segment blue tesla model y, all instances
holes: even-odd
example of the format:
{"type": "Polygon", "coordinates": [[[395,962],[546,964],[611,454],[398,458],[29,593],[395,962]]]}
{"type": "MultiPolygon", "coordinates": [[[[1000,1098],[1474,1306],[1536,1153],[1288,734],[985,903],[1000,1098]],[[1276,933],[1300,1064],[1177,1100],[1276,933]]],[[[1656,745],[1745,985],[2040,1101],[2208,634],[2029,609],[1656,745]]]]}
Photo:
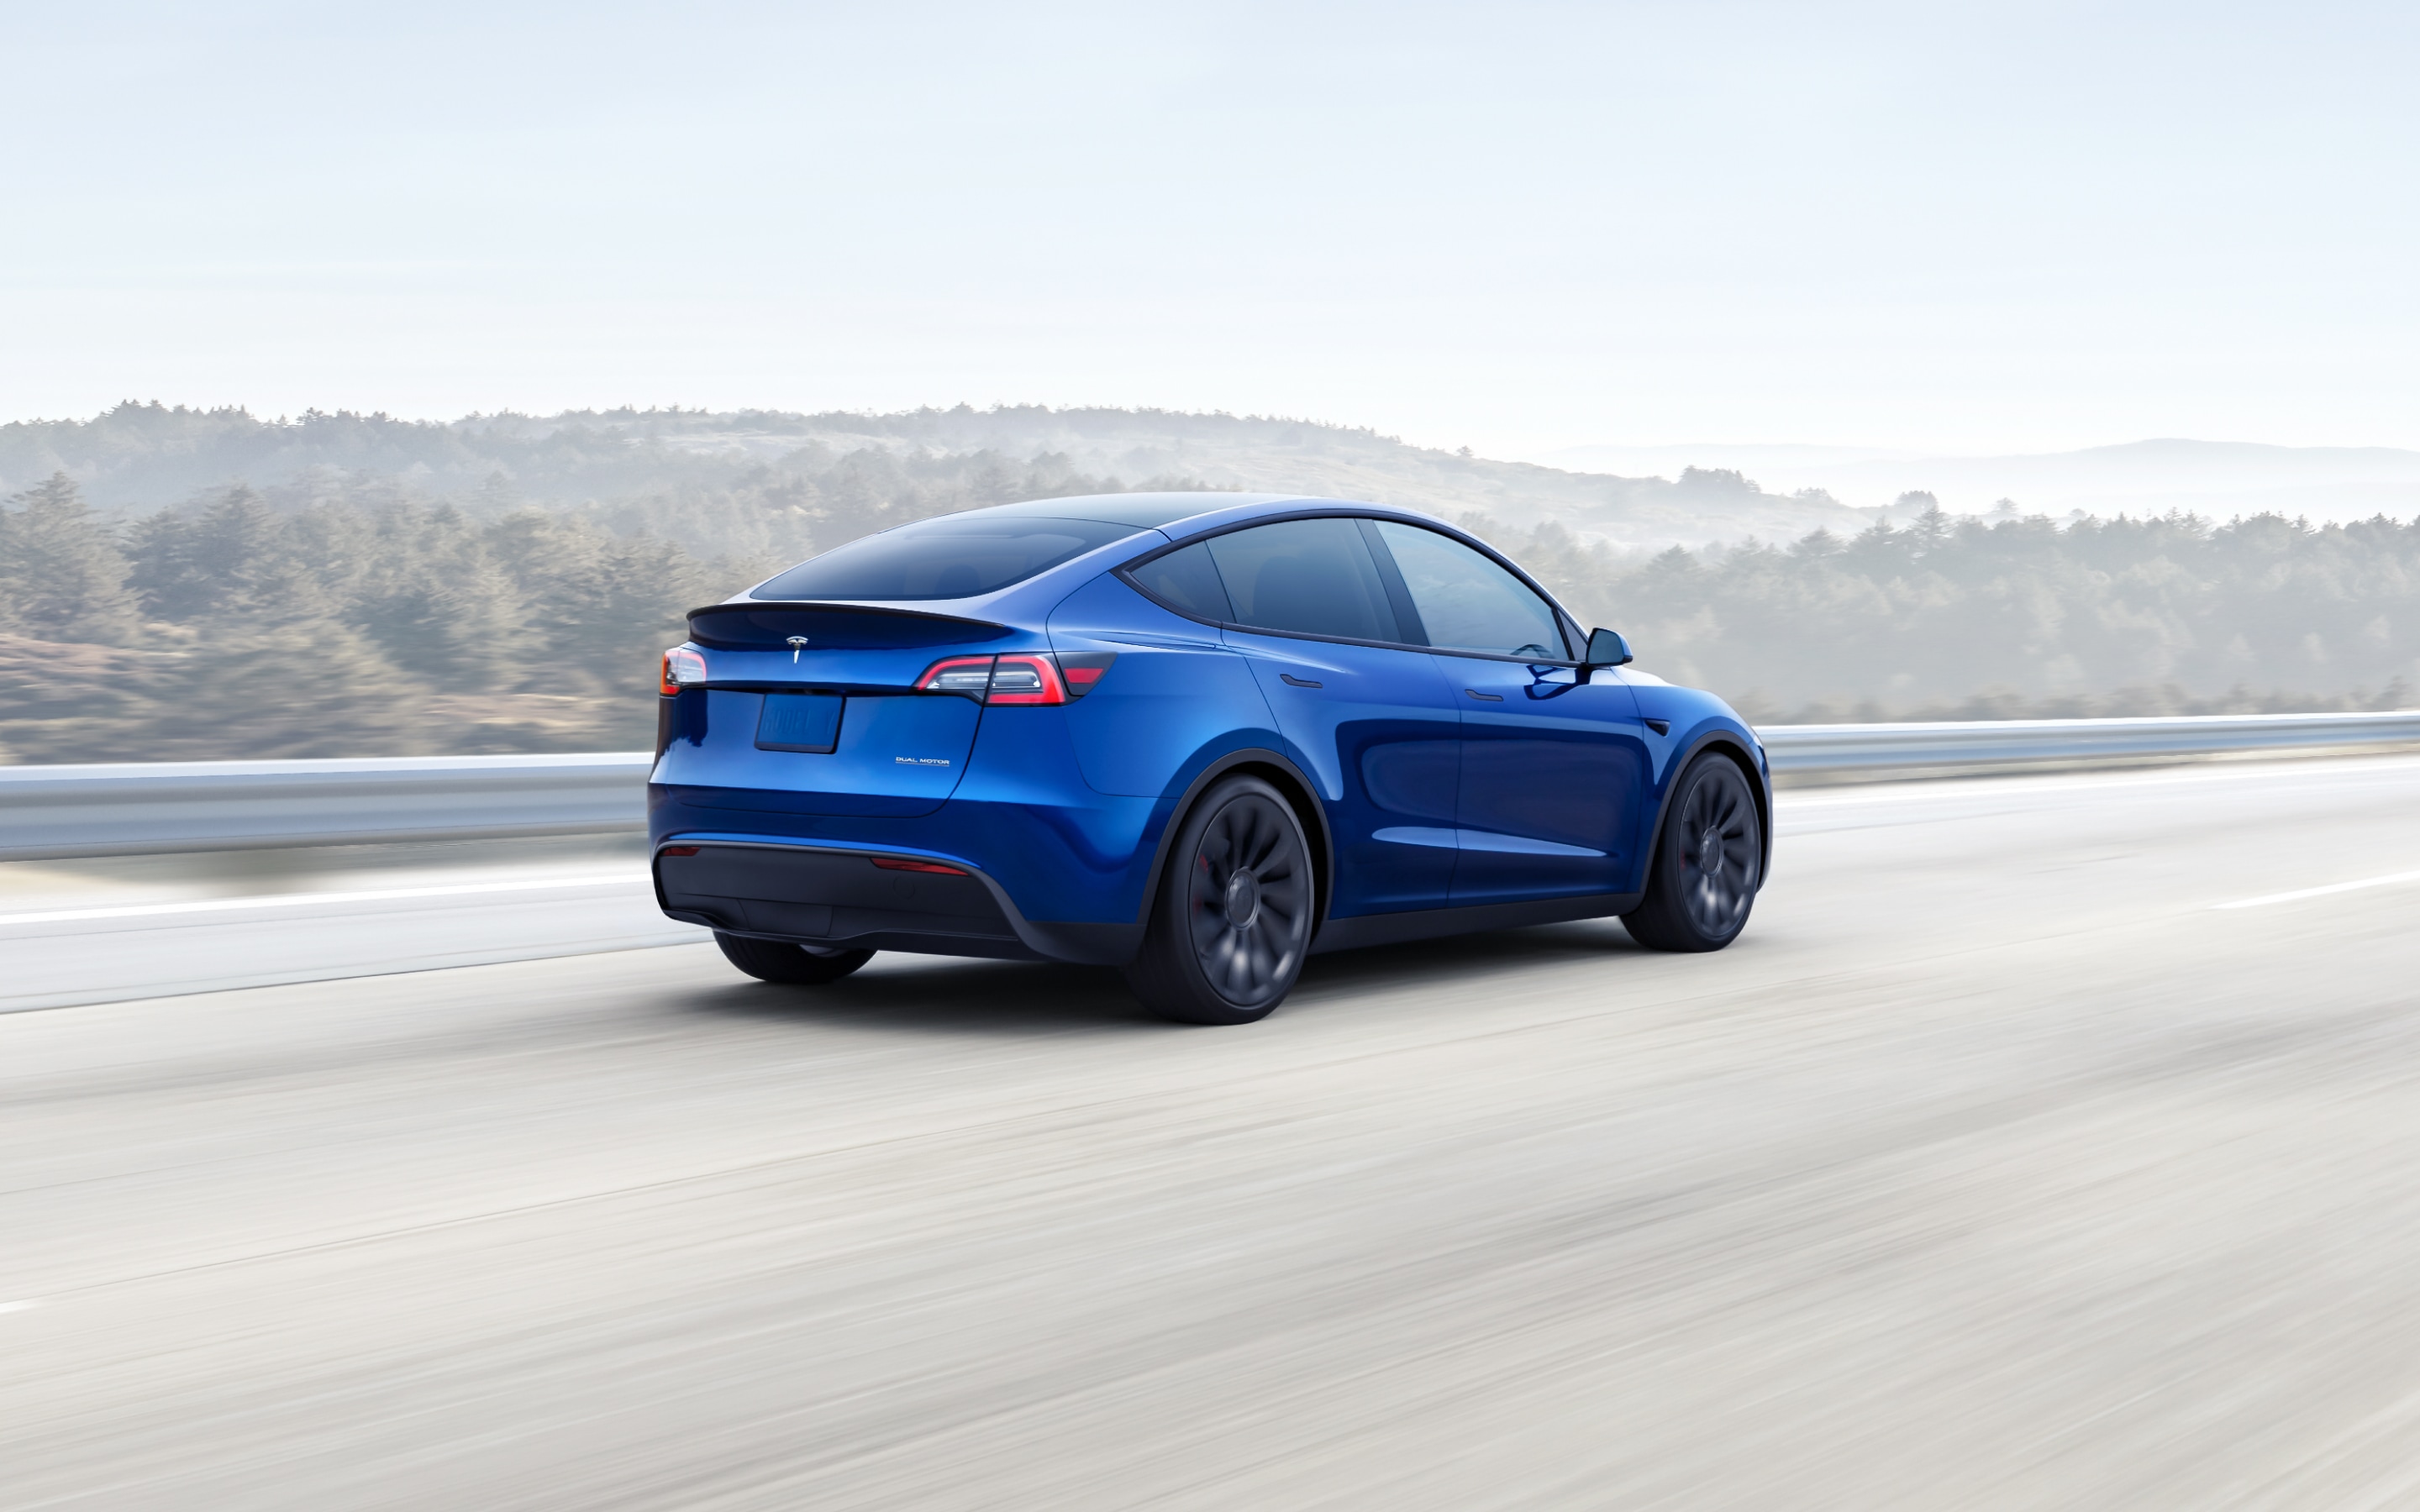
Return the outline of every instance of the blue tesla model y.
{"type": "Polygon", "coordinates": [[[1288,497],[1171,492],[1070,498],[975,510],[905,525],[835,548],[689,617],[690,640],[664,655],[649,806],[655,883],[667,915],[710,928],[734,965],[768,982],[830,983],[882,950],[1117,965],[1147,1005],[1178,1021],[1235,1025],[1263,1018],[1283,998],[1311,953],[1485,929],[1619,915],[1640,944],[1681,952],[1722,949],[1741,932],[1769,865],[1771,785],[1761,746],[1719,699],[1635,671],[1621,636],[1581,626],[1522,570],[1474,538],[1417,514],[1367,504],[1288,497]]]}

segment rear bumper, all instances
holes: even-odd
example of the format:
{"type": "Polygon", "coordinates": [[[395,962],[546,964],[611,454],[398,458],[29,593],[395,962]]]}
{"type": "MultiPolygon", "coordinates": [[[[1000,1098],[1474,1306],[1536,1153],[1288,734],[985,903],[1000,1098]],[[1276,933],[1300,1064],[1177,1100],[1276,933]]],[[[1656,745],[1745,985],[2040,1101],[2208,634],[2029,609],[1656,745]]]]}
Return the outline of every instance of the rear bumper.
{"type": "Polygon", "coordinates": [[[969,874],[954,876],[881,869],[874,861],[914,853],[690,834],[677,837],[680,847],[696,846],[694,856],[655,855],[652,870],[660,907],[672,918],[735,934],[836,949],[861,949],[1000,959],[1122,965],[1135,959],[1143,931],[1139,924],[1028,921],[997,879],[953,857],[969,874]]]}

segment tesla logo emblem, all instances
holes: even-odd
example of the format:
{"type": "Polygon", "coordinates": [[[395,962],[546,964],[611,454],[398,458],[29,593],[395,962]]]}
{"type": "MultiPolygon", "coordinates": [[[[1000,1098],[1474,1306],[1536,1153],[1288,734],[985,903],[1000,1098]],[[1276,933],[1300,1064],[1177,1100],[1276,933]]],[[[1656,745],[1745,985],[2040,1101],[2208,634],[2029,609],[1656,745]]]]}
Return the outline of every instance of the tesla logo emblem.
{"type": "Polygon", "coordinates": [[[810,643],[810,639],[803,636],[792,636],[787,638],[786,642],[792,649],[794,665],[798,662],[800,651],[810,643]]]}
{"type": "Polygon", "coordinates": [[[911,765],[947,767],[952,764],[949,760],[934,758],[911,758],[904,756],[898,756],[893,758],[895,764],[911,765]]]}

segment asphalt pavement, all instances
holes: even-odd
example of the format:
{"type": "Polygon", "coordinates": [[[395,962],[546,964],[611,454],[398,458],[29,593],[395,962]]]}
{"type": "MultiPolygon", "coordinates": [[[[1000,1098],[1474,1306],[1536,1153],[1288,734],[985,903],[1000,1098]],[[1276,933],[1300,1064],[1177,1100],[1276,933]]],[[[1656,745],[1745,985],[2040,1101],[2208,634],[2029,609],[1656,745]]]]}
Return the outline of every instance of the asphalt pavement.
{"type": "Polygon", "coordinates": [[[636,871],[455,879],[351,877],[312,901],[8,899],[0,954],[48,975],[8,982],[16,1006],[81,995],[124,999],[0,1015],[0,1508],[1827,1507],[2389,1508],[2420,1498],[2420,759],[2343,759],[1785,793],[1776,873],[1742,941],[1711,957],[1653,955],[1607,920],[1318,958],[1278,1015],[1248,1028],[1177,1028],[1144,1017],[1109,972],[887,956],[831,989],[754,984],[698,943],[654,944],[636,871]],[[44,919],[195,901],[239,906],[44,919]],[[251,973],[288,983],[193,993],[251,973]]]}

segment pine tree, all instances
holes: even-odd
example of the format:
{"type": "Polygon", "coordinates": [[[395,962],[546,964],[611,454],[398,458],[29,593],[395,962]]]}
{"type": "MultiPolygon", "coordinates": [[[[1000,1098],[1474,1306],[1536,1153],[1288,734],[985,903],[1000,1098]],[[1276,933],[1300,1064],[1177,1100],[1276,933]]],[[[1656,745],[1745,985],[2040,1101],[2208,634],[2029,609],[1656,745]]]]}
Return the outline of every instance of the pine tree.
{"type": "Polygon", "coordinates": [[[251,487],[238,486],[227,489],[196,515],[165,509],[140,523],[133,535],[130,586],[141,594],[147,610],[163,619],[180,622],[210,614],[225,608],[244,608],[278,577],[277,519],[251,487]]]}
{"type": "Polygon", "coordinates": [[[126,590],[127,563],[109,529],[92,515],[72,478],[57,471],[45,482],[13,495],[0,511],[0,625],[33,639],[116,643],[131,639],[138,630],[133,598],[126,590]]]}

